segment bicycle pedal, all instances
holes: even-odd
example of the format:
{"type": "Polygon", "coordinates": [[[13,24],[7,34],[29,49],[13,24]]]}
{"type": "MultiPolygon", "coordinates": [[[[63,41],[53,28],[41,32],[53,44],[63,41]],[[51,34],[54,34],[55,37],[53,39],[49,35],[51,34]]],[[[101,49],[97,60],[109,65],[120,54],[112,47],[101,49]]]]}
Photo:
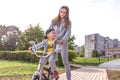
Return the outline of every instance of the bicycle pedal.
{"type": "Polygon", "coordinates": [[[44,70],[49,72],[50,70],[50,68],[44,67],[44,70]]]}

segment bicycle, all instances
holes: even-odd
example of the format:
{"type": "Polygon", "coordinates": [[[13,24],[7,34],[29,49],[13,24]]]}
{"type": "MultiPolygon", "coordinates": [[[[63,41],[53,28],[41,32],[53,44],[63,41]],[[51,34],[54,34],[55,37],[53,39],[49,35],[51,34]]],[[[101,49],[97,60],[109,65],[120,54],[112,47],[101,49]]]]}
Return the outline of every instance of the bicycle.
{"type": "MultiPolygon", "coordinates": [[[[53,53],[48,54],[44,55],[42,55],[42,56],[37,54],[37,52],[33,50],[32,53],[33,54],[34,54],[39,58],[40,58],[38,67],[38,71],[35,72],[32,77],[32,80],[58,80],[59,78],[59,76],[55,78],[52,77],[52,73],[53,74],[50,67],[49,68],[45,67],[44,67],[42,72],[41,68],[42,64],[42,59],[49,57],[50,55],[51,54],[53,53]],[[45,72],[46,70],[46,74],[45,72]]],[[[31,42],[30,45],[32,43],[35,48],[35,43],[31,42]]]]}

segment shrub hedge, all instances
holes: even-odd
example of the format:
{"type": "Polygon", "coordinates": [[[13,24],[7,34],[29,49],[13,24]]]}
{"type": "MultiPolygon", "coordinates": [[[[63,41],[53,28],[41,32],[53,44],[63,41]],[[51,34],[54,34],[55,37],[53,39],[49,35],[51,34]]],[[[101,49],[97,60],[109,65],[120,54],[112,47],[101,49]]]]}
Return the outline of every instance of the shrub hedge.
{"type": "MultiPolygon", "coordinates": [[[[30,51],[0,51],[0,59],[9,60],[20,60],[32,62],[38,62],[39,60],[39,58],[32,54],[31,53],[30,51]]],[[[69,60],[71,63],[76,56],[77,58],[77,53],[71,50],[69,50],[69,60]]],[[[60,53],[58,56],[58,61],[56,63],[57,65],[62,66],[63,65],[60,53]]],[[[42,54],[42,52],[40,51],[36,52],[39,53],[41,56],[42,54]]]]}
{"type": "MultiPolygon", "coordinates": [[[[75,59],[75,57],[78,57],[77,53],[75,51],[71,50],[68,51],[69,55],[68,53],[69,62],[73,62],[73,59],[75,59]]],[[[58,56],[58,61],[56,63],[57,65],[62,66],[63,66],[63,64],[62,59],[60,54],[62,53],[60,53],[58,56]]]]}
{"type": "Polygon", "coordinates": [[[91,52],[92,56],[93,57],[99,57],[99,54],[97,50],[92,50],[92,54],[91,52]]]}
{"type": "MultiPolygon", "coordinates": [[[[11,60],[20,60],[34,62],[38,62],[38,58],[34,55],[29,52],[31,51],[0,51],[0,59],[11,60]]],[[[40,53],[40,52],[39,51],[39,53],[40,53]]]]}

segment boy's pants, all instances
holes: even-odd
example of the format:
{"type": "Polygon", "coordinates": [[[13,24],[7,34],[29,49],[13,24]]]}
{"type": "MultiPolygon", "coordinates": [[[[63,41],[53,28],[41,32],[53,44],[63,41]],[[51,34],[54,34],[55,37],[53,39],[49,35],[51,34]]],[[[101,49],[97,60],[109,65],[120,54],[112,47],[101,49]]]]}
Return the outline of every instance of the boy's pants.
{"type": "Polygon", "coordinates": [[[39,64],[38,65],[38,69],[39,71],[43,71],[43,69],[46,63],[49,62],[49,67],[50,67],[52,72],[55,71],[57,71],[56,64],[55,63],[57,58],[55,53],[50,53],[49,57],[44,58],[40,58],[39,64]]]}

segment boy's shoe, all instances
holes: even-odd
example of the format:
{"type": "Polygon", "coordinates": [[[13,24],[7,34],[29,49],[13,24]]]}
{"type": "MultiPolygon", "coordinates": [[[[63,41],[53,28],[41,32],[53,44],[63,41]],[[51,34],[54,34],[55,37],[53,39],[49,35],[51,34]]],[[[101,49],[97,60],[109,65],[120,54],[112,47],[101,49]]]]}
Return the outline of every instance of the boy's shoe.
{"type": "Polygon", "coordinates": [[[53,78],[57,78],[58,76],[58,71],[54,71],[52,75],[53,78]]]}

